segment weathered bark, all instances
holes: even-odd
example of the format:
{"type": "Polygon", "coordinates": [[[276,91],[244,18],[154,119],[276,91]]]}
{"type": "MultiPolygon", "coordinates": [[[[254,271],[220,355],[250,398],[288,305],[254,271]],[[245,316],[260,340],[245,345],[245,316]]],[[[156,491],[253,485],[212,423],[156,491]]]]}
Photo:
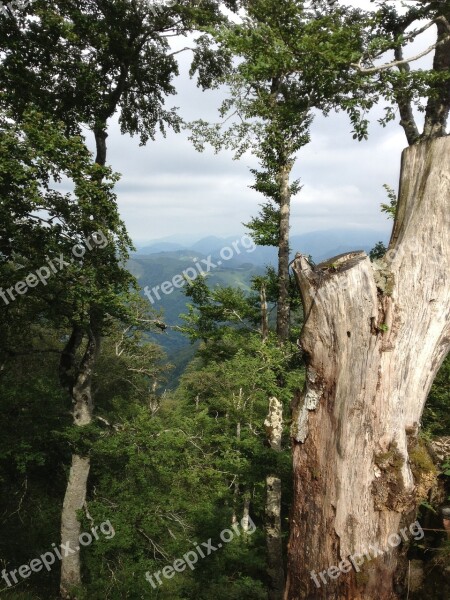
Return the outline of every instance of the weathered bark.
{"type": "Polygon", "coordinates": [[[293,165],[289,164],[282,167],[279,174],[280,194],[280,216],[279,235],[278,258],[278,284],[279,288],[278,295],[277,318],[277,334],[278,340],[282,343],[289,339],[290,321],[289,282],[289,240],[290,218],[290,193],[289,176],[293,165]]]}
{"type": "MultiPolygon", "coordinates": [[[[62,551],[60,589],[61,598],[72,598],[71,589],[81,584],[81,569],[79,547],[79,537],[81,533],[81,527],[78,517],[78,513],[85,505],[88,478],[90,467],[90,458],[73,454],[71,467],[63,505],[61,520],[61,543],[75,552],[67,551],[62,551]]],[[[75,366],[76,358],[75,352],[81,342],[79,329],[75,328],[62,356],[60,370],[61,381],[66,386],[72,397],[74,425],[83,426],[91,424],[93,414],[92,393],[91,389],[93,370],[99,350],[100,336],[93,330],[89,329],[87,344],[79,366],[75,366]]]]}
{"type": "MultiPolygon", "coordinates": [[[[285,577],[284,573],[281,520],[281,479],[275,475],[268,475],[266,479],[266,505],[265,510],[266,522],[265,526],[267,555],[267,570],[269,583],[268,590],[268,600],[282,600],[284,592],[285,577]]],[[[283,411],[282,402],[273,396],[269,402],[269,412],[265,423],[269,444],[274,451],[280,452],[282,447],[283,411]]]]}
{"type": "Polygon", "coordinates": [[[414,521],[416,505],[415,485],[408,458],[408,448],[416,438],[425,401],[434,378],[450,346],[450,137],[418,143],[403,151],[398,210],[388,253],[380,262],[372,264],[363,252],[350,253],[313,268],[301,254],[295,259],[294,270],[304,303],[305,321],[301,341],[308,362],[306,386],[293,413],[293,447],[294,493],[288,554],[288,577],[285,599],[385,600],[397,597],[393,584],[399,550],[389,549],[388,538],[414,521]],[[351,555],[371,551],[370,545],[387,549],[382,555],[364,563],[359,574],[353,569],[334,578],[326,574],[326,585],[319,577],[317,586],[312,576],[339,564],[351,555]]]}

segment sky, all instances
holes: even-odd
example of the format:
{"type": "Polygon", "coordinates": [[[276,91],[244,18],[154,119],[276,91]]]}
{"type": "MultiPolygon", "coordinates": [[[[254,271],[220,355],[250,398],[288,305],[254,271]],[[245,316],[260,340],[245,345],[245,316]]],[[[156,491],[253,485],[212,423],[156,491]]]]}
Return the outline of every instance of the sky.
{"type": "MultiPolygon", "coordinates": [[[[122,135],[115,121],[110,127],[108,141],[108,163],[123,176],[116,187],[121,215],[134,242],[139,245],[151,241],[169,237],[173,240],[195,240],[211,235],[221,237],[239,234],[245,230],[242,223],[257,215],[262,196],[248,187],[254,182],[249,169],[258,166],[250,151],[239,161],[233,160],[232,154],[226,151],[216,154],[209,148],[199,154],[189,141],[187,132],[176,134],[169,132],[165,139],[161,136],[141,148],[137,138],[122,135]]],[[[300,178],[303,186],[299,194],[292,199],[292,234],[301,234],[317,230],[367,228],[388,233],[393,225],[380,210],[380,204],[388,199],[382,184],[387,184],[397,190],[402,149],[407,145],[404,133],[398,122],[393,122],[383,129],[376,121],[383,114],[380,107],[371,113],[369,141],[359,142],[352,139],[352,127],[346,114],[331,113],[327,118],[317,114],[311,127],[311,142],[299,152],[293,172],[293,178],[300,178]]],[[[225,90],[201,92],[188,75],[191,54],[187,52],[179,55],[180,75],[175,83],[178,94],[167,99],[167,107],[177,106],[185,120],[218,120],[217,110],[226,94],[225,90]]],[[[364,7],[369,2],[361,0],[347,3],[364,7]]],[[[432,58],[426,58],[421,66],[432,58]]]]}

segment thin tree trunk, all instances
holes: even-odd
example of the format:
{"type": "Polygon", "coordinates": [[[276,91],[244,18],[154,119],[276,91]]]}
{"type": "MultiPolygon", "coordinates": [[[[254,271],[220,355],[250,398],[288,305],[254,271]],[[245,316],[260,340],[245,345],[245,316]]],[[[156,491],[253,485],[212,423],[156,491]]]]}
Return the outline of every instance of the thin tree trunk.
{"type": "MultiPolygon", "coordinates": [[[[86,499],[87,484],[90,467],[90,458],[74,453],[63,505],[61,520],[61,542],[67,550],[62,551],[60,589],[61,598],[72,598],[72,588],[81,585],[81,569],[79,547],[79,537],[81,533],[81,527],[78,516],[78,511],[82,510],[86,499]]],[[[87,345],[80,363],[79,368],[75,366],[76,354],[75,339],[80,346],[80,337],[76,327],[63,353],[61,371],[62,381],[66,386],[69,381],[69,389],[73,403],[73,417],[75,426],[85,426],[91,423],[93,414],[92,393],[92,380],[93,370],[99,350],[100,336],[90,329],[88,333],[87,345]],[[74,375],[69,374],[71,370],[75,370],[74,375]]]]}
{"type": "Polygon", "coordinates": [[[261,313],[261,332],[262,340],[264,343],[267,339],[269,332],[268,305],[267,307],[266,287],[262,283],[260,291],[261,313]]]}
{"type": "Polygon", "coordinates": [[[418,500],[407,451],[415,442],[425,401],[434,378],[450,346],[450,138],[445,137],[416,144],[403,152],[398,210],[389,249],[384,259],[373,265],[362,251],[344,255],[313,268],[301,254],[296,257],[294,269],[304,303],[305,321],[301,341],[308,362],[306,385],[293,414],[293,447],[294,493],[288,554],[288,577],[285,599],[386,600],[397,597],[394,582],[399,553],[389,540],[400,533],[403,546],[412,535],[399,532],[413,522],[418,500]],[[359,568],[344,563],[352,554],[370,552],[359,568]],[[370,547],[385,550],[381,554],[370,547]]]}
{"type": "Polygon", "coordinates": [[[289,241],[290,219],[290,191],[289,178],[292,165],[284,165],[280,170],[279,176],[280,194],[280,216],[279,235],[278,258],[278,282],[279,290],[278,295],[277,318],[277,337],[281,344],[289,339],[290,323],[289,288],[289,241]]]}
{"type": "MultiPolygon", "coordinates": [[[[240,489],[239,478],[236,474],[234,481],[233,509],[232,524],[236,524],[238,522],[238,518],[237,514],[239,502],[240,494],[240,489]]],[[[236,426],[236,438],[239,442],[241,438],[241,424],[239,421],[236,426]]],[[[241,388],[240,393],[241,397],[242,390],[241,388]]]]}
{"type": "Polygon", "coordinates": [[[94,130],[94,134],[96,143],[96,157],[95,162],[101,166],[105,166],[106,162],[107,149],[106,142],[108,135],[105,127],[101,127],[94,130]]]}
{"type": "Polygon", "coordinates": [[[73,598],[71,591],[74,587],[81,585],[81,571],[79,547],[79,537],[81,533],[77,512],[83,508],[86,498],[87,483],[90,467],[90,458],[73,455],[68,484],[66,490],[63,506],[61,521],[61,540],[63,547],[67,549],[62,551],[60,593],[62,598],[73,598]]]}
{"type": "MultiPolygon", "coordinates": [[[[240,496],[240,487],[239,478],[236,474],[234,481],[234,488],[233,507],[232,524],[238,523],[238,518],[237,514],[240,496]]],[[[238,415],[241,411],[242,407],[242,388],[240,388],[238,397],[235,403],[235,408],[238,415]]],[[[236,438],[238,442],[241,440],[241,423],[239,420],[236,425],[236,438]]],[[[233,393],[233,400],[235,397],[233,393]]]]}
{"type": "MultiPolygon", "coordinates": [[[[411,92],[406,89],[395,91],[395,98],[398,106],[401,119],[400,124],[403,128],[409,145],[414,144],[419,138],[419,131],[416,123],[412,106],[411,92]]],[[[400,62],[404,60],[403,50],[401,46],[394,49],[395,60],[401,63],[397,68],[401,73],[409,74],[411,70],[410,64],[406,62],[402,63],[400,62]]]]}
{"type": "MultiPolygon", "coordinates": [[[[444,136],[446,135],[446,127],[450,106],[450,79],[437,84],[436,93],[430,95],[426,108],[423,138],[427,139],[444,136]]],[[[448,74],[450,70],[450,39],[436,47],[433,64],[433,72],[442,75],[448,74]]],[[[437,42],[441,42],[450,34],[444,22],[436,21],[437,34],[437,42]]],[[[450,18],[450,8],[441,2],[440,12],[449,20],[450,18]]]]}
{"type": "MultiPolygon", "coordinates": [[[[281,479],[276,475],[267,475],[266,480],[266,505],[265,510],[266,522],[265,526],[267,554],[267,568],[269,584],[268,589],[268,600],[282,600],[283,598],[285,580],[283,559],[282,542],[281,511],[281,479]]],[[[269,412],[265,423],[269,444],[274,451],[280,452],[282,447],[283,411],[282,402],[272,396],[269,403],[269,412]]]]}
{"type": "Polygon", "coordinates": [[[245,536],[248,533],[250,520],[250,493],[248,490],[244,493],[244,497],[243,516],[241,522],[242,529],[245,536]]]}

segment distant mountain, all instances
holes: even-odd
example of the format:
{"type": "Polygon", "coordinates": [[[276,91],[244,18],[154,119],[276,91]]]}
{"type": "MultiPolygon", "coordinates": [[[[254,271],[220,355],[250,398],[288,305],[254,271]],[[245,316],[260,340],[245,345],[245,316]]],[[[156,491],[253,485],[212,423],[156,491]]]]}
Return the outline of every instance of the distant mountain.
{"type": "Polygon", "coordinates": [[[151,253],[146,255],[142,254],[136,254],[128,261],[128,269],[137,279],[143,291],[143,295],[148,301],[157,314],[161,314],[168,327],[164,333],[152,335],[153,339],[166,350],[169,361],[176,366],[168,381],[169,387],[175,386],[179,375],[183,372],[184,368],[193,357],[195,350],[186,337],[175,328],[183,323],[180,314],[189,312],[186,306],[188,300],[181,289],[173,285],[174,278],[182,276],[183,271],[190,269],[187,274],[192,277],[199,270],[195,265],[200,265],[205,272],[209,271],[208,283],[212,286],[216,285],[237,287],[249,291],[252,277],[263,273],[264,269],[253,264],[247,259],[247,264],[236,263],[231,260],[225,261],[219,266],[217,258],[209,259],[207,255],[191,249],[185,249],[172,252],[151,253]],[[144,294],[147,286],[147,295],[144,294]]]}
{"type": "MultiPolygon", "coordinates": [[[[369,229],[334,229],[317,231],[299,235],[297,234],[291,235],[291,243],[292,257],[298,252],[311,255],[316,263],[339,254],[354,250],[362,250],[369,252],[379,240],[387,243],[390,233],[369,229]]],[[[219,257],[222,250],[226,247],[233,248],[233,243],[242,240],[242,235],[223,238],[215,236],[208,236],[193,243],[185,244],[181,242],[176,242],[173,238],[150,242],[139,249],[136,255],[147,255],[184,250],[193,254],[200,253],[206,256],[219,257]]],[[[257,266],[264,266],[268,264],[276,265],[277,257],[277,249],[272,247],[258,247],[253,250],[243,248],[240,243],[240,251],[235,251],[229,261],[229,266],[237,266],[247,263],[251,263],[257,266]]]]}
{"type": "Polygon", "coordinates": [[[318,231],[291,237],[291,246],[293,253],[300,252],[311,255],[316,263],[342,253],[357,250],[363,250],[368,252],[374,247],[377,242],[382,241],[386,244],[390,234],[386,232],[369,229],[338,229],[334,230],[318,231]]]}
{"type": "MultiPolygon", "coordinates": [[[[195,350],[188,341],[176,328],[181,323],[180,314],[187,312],[186,304],[187,300],[182,290],[173,285],[174,277],[189,269],[189,276],[201,270],[209,272],[208,281],[210,285],[236,286],[249,291],[252,277],[263,273],[267,264],[277,265],[277,249],[272,247],[254,247],[248,236],[223,237],[209,236],[187,244],[177,242],[175,238],[151,241],[142,246],[131,258],[128,265],[131,272],[135,275],[143,289],[147,286],[150,295],[149,302],[157,312],[162,312],[168,329],[155,340],[166,350],[170,362],[176,365],[168,386],[174,386],[178,377],[192,357],[195,350]]],[[[316,263],[342,253],[354,250],[364,250],[368,253],[379,240],[387,243],[389,234],[369,229],[317,231],[291,237],[292,258],[297,252],[311,255],[316,263]]]]}
{"type": "Polygon", "coordinates": [[[173,252],[173,251],[185,249],[183,245],[178,243],[161,241],[162,242],[156,242],[147,246],[140,248],[137,253],[145,255],[155,254],[163,252],[173,252]]]}
{"type": "Polygon", "coordinates": [[[214,236],[210,236],[203,238],[198,241],[189,247],[191,249],[202,253],[205,255],[207,255],[215,253],[225,246],[230,242],[238,238],[222,238],[214,236]]]}

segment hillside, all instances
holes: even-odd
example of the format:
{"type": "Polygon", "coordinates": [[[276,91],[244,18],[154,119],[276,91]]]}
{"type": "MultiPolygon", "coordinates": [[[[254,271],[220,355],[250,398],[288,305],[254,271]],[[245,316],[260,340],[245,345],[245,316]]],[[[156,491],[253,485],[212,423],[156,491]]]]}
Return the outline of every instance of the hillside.
{"type": "MultiPolygon", "coordinates": [[[[167,384],[172,387],[193,355],[194,349],[183,335],[175,329],[182,321],[179,316],[186,311],[186,299],[182,289],[173,288],[168,294],[162,293],[160,287],[187,269],[194,269],[196,264],[208,271],[208,285],[236,286],[249,291],[251,278],[258,274],[262,274],[266,265],[276,265],[277,249],[270,247],[255,247],[250,244],[246,236],[234,236],[223,238],[208,236],[197,241],[186,244],[176,242],[173,238],[150,242],[140,246],[129,262],[129,269],[137,278],[142,289],[149,288],[150,297],[149,301],[157,312],[163,316],[168,329],[156,339],[167,352],[169,360],[175,367],[167,384]],[[232,255],[222,252],[226,248],[232,249],[232,255]],[[220,260],[223,253],[227,259],[220,260]],[[155,293],[151,290],[159,286],[155,293]]],[[[292,258],[297,251],[311,255],[316,263],[335,255],[356,249],[361,249],[367,252],[380,240],[387,242],[386,233],[368,229],[362,230],[341,230],[319,231],[291,237],[292,258]]]]}
{"type": "MultiPolygon", "coordinates": [[[[156,299],[156,294],[152,293],[152,305],[156,312],[162,315],[168,328],[165,332],[157,336],[156,340],[166,351],[169,361],[175,367],[171,374],[168,384],[172,388],[185,367],[193,356],[195,350],[185,336],[174,328],[181,324],[180,314],[186,312],[186,298],[182,289],[174,289],[172,293],[167,294],[159,293],[160,300],[156,299]]],[[[192,267],[194,258],[198,260],[207,260],[207,256],[198,252],[194,253],[179,250],[175,252],[165,252],[155,253],[148,256],[137,254],[129,261],[128,268],[137,278],[143,291],[147,285],[150,289],[173,279],[173,277],[192,267]]],[[[236,286],[249,291],[252,276],[264,273],[263,267],[255,265],[249,262],[241,263],[237,261],[231,260],[225,265],[219,266],[208,273],[209,285],[236,286]]]]}

